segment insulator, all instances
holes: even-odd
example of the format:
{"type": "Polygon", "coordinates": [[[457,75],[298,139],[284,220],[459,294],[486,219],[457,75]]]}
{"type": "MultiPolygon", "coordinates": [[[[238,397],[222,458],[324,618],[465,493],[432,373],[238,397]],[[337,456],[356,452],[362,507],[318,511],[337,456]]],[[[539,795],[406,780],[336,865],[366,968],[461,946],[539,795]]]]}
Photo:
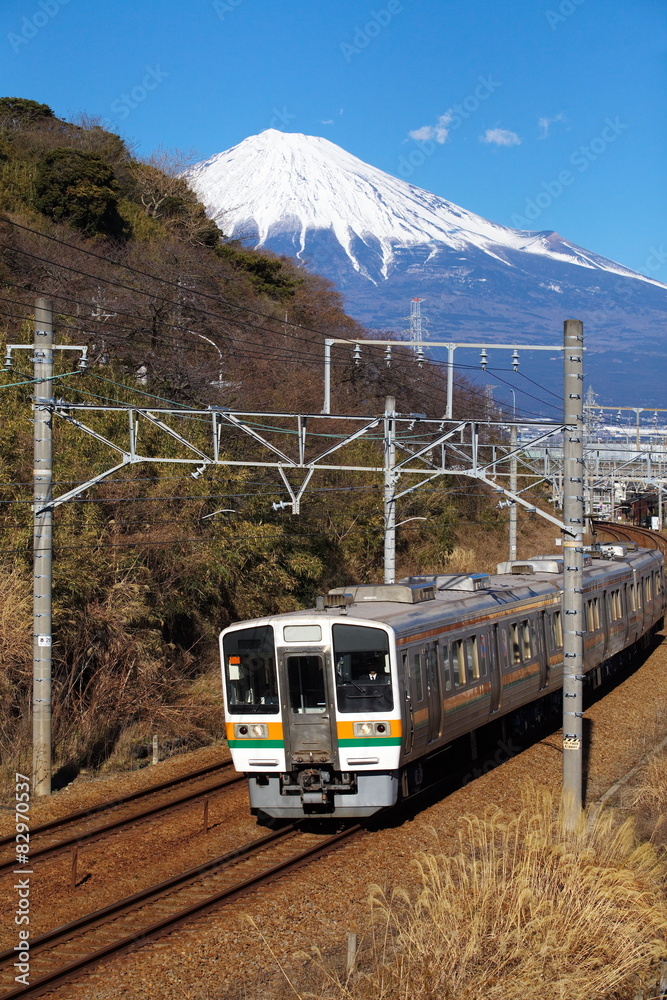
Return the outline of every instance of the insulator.
{"type": "Polygon", "coordinates": [[[12,358],[11,353],[8,349],[4,361],[4,370],[12,370],[12,358]]]}
{"type": "Polygon", "coordinates": [[[512,367],[514,372],[518,371],[519,363],[519,352],[516,350],[514,350],[512,356],[512,367]]]}
{"type": "Polygon", "coordinates": [[[421,368],[424,362],[425,358],[422,348],[418,346],[416,353],[416,357],[418,365],[421,368]]]}
{"type": "Polygon", "coordinates": [[[387,346],[384,353],[386,367],[391,367],[391,347],[387,346]]]}
{"type": "Polygon", "coordinates": [[[480,353],[480,362],[482,370],[485,371],[488,363],[488,355],[487,351],[484,347],[480,353]]]}
{"type": "Polygon", "coordinates": [[[353,354],[353,358],[355,365],[359,365],[361,362],[361,349],[360,344],[356,343],[354,349],[353,354]]]}

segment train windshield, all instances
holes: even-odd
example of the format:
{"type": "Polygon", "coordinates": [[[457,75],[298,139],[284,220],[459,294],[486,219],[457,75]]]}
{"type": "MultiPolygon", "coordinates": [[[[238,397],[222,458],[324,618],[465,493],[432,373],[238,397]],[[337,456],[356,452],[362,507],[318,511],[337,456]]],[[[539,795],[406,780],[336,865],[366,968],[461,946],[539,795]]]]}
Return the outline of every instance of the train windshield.
{"type": "Polygon", "coordinates": [[[228,633],[223,639],[224,668],[228,703],[229,714],[277,714],[279,710],[278,689],[274,644],[274,634],[272,626],[257,626],[228,633]]]}
{"type": "Polygon", "coordinates": [[[350,713],[386,712],[393,709],[393,694],[391,682],[388,634],[380,629],[357,625],[333,624],[333,641],[338,711],[350,713]]]}

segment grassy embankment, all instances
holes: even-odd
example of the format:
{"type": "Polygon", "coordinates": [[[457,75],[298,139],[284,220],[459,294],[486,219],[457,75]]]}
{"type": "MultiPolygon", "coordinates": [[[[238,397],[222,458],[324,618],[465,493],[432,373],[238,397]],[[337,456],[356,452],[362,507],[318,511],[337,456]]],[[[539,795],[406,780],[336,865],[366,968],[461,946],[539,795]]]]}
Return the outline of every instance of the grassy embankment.
{"type": "Polygon", "coordinates": [[[664,827],[666,757],[661,757],[648,768],[641,791],[645,821],[651,820],[654,839],[640,839],[633,817],[621,822],[612,812],[587,813],[573,836],[566,833],[561,812],[548,792],[526,794],[525,806],[517,816],[491,810],[484,816],[462,817],[459,832],[459,851],[453,855],[423,853],[415,858],[419,889],[407,891],[399,884],[388,894],[375,886],[369,902],[369,931],[361,945],[354,970],[345,972],[345,958],[308,958],[301,982],[287,976],[281,998],[298,997],[302,1000],[520,1000],[628,1000],[658,998],[660,976],[667,977],[667,859],[659,831],[664,827]]]}

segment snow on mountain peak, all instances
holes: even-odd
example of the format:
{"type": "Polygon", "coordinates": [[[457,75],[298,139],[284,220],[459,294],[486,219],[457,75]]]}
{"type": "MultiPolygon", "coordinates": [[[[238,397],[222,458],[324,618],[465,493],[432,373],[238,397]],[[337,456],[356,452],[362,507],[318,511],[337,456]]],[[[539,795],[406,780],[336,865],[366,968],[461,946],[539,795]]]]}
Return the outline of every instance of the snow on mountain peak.
{"type": "Polygon", "coordinates": [[[297,257],[305,253],[309,231],[331,230],[356,270],[374,282],[386,278],[398,247],[431,245],[434,249],[442,245],[464,253],[473,247],[509,265],[503,250],[518,250],[591,268],[600,268],[633,277],[643,276],[566,241],[554,233],[520,231],[497,225],[442,198],[363,162],[325,138],[278,131],[270,128],[192,167],[187,174],[190,184],[228,237],[251,237],[258,246],[284,234],[292,239],[297,257]],[[375,273],[369,272],[357,252],[361,245],[373,247],[380,265],[375,273]]]}

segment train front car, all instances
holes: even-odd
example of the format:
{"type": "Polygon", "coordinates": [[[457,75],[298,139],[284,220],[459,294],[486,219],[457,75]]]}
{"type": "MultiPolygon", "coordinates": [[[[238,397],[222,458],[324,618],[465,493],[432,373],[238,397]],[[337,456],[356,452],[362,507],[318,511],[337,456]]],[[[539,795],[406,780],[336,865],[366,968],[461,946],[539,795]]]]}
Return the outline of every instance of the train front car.
{"type": "Polygon", "coordinates": [[[242,623],[224,630],[220,638],[228,742],[236,769],[248,774],[251,811],[276,818],[293,819],[309,816],[365,817],[397,802],[402,729],[393,629],[381,623],[322,613],[288,615],[242,623]]]}

